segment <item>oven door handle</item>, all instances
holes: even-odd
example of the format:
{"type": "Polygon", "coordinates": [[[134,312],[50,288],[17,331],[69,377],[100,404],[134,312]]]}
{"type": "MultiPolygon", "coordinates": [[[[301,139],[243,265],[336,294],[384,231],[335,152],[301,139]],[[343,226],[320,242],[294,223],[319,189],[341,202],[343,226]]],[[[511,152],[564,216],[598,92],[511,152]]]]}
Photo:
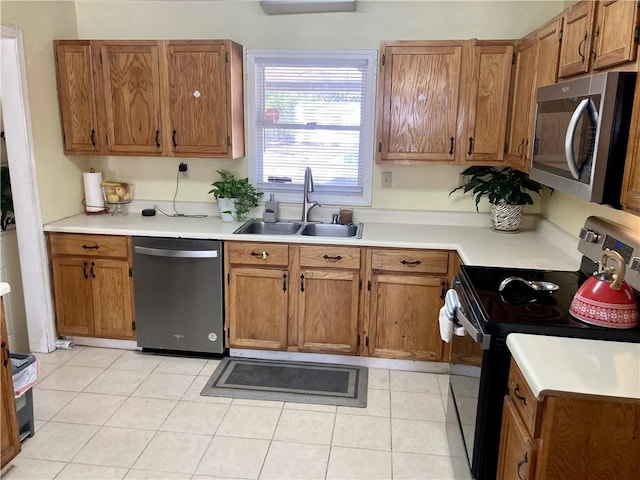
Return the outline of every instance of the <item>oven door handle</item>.
{"type": "Polygon", "coordinates": [[[488,350],[490,346],[491,339],[491,335],[482,332],[477,329],[469,320],[466,316],[461,308],[457,308],[455,314],[455,321],[463,326],[466,333],[477,343],[481,344],[483,350],[488,350]]]}
{"type": "MultiPolygon", "coordinates": [[[[596,127],[598,119],[598,114],[595,110],[595,106],[590,98],[584,98],[579,104],[572,115],[566,132],[565,141],[565,158],[571,174],[578,181],[580,177],[580,170],[576,161],[573,146],[577,128],[580,118],[585,111],[589,113],[589,119],[592,124],[592,128],[596,127]]],[[[590,148],[594,148],[592,144],[590,148]]]]}

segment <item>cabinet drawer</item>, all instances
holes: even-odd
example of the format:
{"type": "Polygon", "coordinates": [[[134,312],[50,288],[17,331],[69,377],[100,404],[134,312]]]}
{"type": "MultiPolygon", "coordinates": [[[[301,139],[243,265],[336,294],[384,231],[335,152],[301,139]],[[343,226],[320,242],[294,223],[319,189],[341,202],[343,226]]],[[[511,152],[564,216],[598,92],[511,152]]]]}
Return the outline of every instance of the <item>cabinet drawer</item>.
{"type": "Polygon", "coordinates": [[[356,247],[324,246],[302,246],[300,249],[300,267],[318,267],[360,269],[360,249],[356,247]]]}
{"type": "Polygon", "coordinates": [[[372,270],[379,270],[405,272],[411,272],[437,274],[446,274],[448,270],[448,253],[437,251],[411,250],[390,250],[374,249],[372,252],[372,270]]]}
{"type": "Polygon", "coordinates": [[[528,430],[531,436],[535,436],[535,425],[538,402],[528,385],[516,363],[512,359],[511,363],[508,384],[509,394],[517,410],[528,430]]]}
{"type": "Polygon", "coordinates": [[[228,243],[228,250],[230,264],[267,265],[288,266],[289,259],[288,246],[280,244],[258,243],[228,243]]]}
{"type": "Polygon", "coordinates": [[[93,235],[54,233],[49,236],[50,247],[52,256],[61,255],[69,255],[99,257],[118,257],[127,258],[129,255],[129,237],[122,236],[93,235]]]}

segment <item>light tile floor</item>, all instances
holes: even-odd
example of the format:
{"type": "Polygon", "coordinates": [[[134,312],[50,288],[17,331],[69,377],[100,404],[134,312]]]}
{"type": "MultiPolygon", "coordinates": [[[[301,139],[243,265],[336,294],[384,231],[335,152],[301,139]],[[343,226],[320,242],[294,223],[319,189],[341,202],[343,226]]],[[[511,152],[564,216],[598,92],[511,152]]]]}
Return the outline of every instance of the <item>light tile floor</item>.
{"type": "Polygon", "coordinates": [[[200,391],[217,366],[218,360],[163,356],[131,351],[76,346],[72,349],[36,355],[40,362],[40,378],[33,392],[36,435],[24,443],[22,452],[2,474],[5,479],[196,479],[224,478],[255,479],[453,479],[454,464],[465,462],[458,452],[450,452],[446,439],[444,417],[447,377],[443,375],[369,368],[368,406],[364,409],[317,405],[232,399],[200,396],[200,391]]]}

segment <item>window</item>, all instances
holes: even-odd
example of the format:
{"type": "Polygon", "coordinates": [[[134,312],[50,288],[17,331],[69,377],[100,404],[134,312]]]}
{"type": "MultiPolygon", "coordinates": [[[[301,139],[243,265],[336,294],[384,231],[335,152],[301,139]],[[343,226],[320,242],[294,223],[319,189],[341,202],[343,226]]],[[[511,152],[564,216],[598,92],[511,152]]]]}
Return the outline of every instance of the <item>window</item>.
{"type": "Polygon", "coordinates": [[[323,203],[342,205],[370,205],[373,161],[375,88],[376,80],[376,51],[334,51],[248,50],[248,84],[249,178],[260,190],[276,194],[279,201],[301,201],[305,167],[311,166],[315,189],[313,199],[323,203]]]}

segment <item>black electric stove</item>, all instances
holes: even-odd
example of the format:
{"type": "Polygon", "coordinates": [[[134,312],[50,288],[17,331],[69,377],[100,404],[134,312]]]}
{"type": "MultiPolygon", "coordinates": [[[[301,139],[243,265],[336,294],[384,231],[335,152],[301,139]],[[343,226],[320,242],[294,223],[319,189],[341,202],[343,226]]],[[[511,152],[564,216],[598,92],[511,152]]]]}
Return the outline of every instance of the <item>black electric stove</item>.
{"type": "MultiPolygon", "coordinates": [[[[468,467],[475,480],[494,480],[496,476],[501,424],[503,399],[508,392],[507,383],[511,356],[505,342],[509,333],[518,333],[640,343],[640,327],[629,329],[604,328],[580,322],[569,314],[569,308],[573,297],[581,284],[597,271],[598,263],[605,249],[615,250],[623,256],[627,270],[625,279],[634,291],[640,305],[640,232],[607,221],[597,217],[589,217],[580,233],[578,249],[583,255],[580,267],[577,271],[562,271],[462,265],[454,281],[453,286],[461,305],[456,311],[455,321],[464,327],[465,337],[454,336],[451,343],[452,361],[450,376],[450,392],[447,410],[447,429],[451,451],[456,451],[462,442],[468,461],[468,467]],[[508,277],[519,277],[527,281],[542,281],[555,283],[558,287],[554,292],[537,292],[521,281],[511,281],[499,288],[508,277]],[[470,348],[468,337],[472,340],[470,348]]],[[[457,476],[468,476],[468,471],[456,472],[457,476]]]]}
{"type": "Polygon", "coordinates": [[[458,278],[465,293],[469,317],[473,318],[482,332],[491,335],[514,333],[527,333],[615,341],[640,342],[640,327],[629,329],[615,329],[599,327],[581,322],[569,315],[569,308],[574,295],[580,286],[597,268],[597,264],[584,257],[579,271],[571,272],[472,266],[461,266],[458,278]],[[511,282],[500,292],[499,285],[506,278],[515,276],[532,281],[544,281],[554,283],[560,288],[552,293],[537,292],[524,283],[516,281],[511,282]]]}

